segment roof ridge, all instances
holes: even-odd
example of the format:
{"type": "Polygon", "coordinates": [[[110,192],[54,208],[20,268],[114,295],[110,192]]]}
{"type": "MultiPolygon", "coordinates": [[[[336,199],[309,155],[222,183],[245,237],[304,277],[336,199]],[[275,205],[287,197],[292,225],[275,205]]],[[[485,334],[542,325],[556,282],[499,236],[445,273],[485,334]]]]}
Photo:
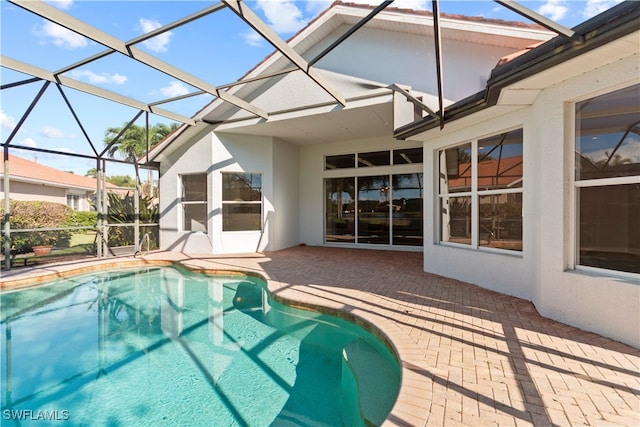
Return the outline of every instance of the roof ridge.
{"type": "MultiPolygon", "coordinates": [[[[9,177],[18,177],[30,179],[37,179],[46,182],[67,185],[67,186],[91,189],[95,188],[96,184],[90,185],[96,183],[98,179],[65,171],[18,156],[9,153],[9,164],[13,164],[17,166],[17,170],[13,168],[9,168],[9,177]],[[89,180],[93,181],[90,184],[89,180]]],[[[5,174],[4,162],[0,162],[0,173],[5,174]]],[[[108,187],[112,187],[113,184],[106,183],[108,187]]]]}
{"type": "MultiPolygon", "coordinates": [[[[480,16],[471,16],[460,14],[452,14],[441,12],[440,15],[441,18],[465,21],[486,23],[510,26],[519,28],[544,29],[540,24],[530,23],[523,21],[512,21],[494,18],[487,18],[480,16]]],[[[392,11],[411,14],[421,16],[434,16],[431,11],[424,9],[399,8],[401,7],[387,6],[384,11],[392,11]]],[[[346,2],[339,0],[335,0],[329,8],[339,5],[350,7],[373,10],[377,6],[351,2],[346,2]]]]}

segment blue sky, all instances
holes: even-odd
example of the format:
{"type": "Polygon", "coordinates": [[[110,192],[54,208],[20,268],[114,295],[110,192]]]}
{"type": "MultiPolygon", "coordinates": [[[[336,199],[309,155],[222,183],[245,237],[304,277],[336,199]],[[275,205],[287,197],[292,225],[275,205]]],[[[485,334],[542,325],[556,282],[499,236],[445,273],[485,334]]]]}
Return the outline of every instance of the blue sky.
{"type": "MultiPolygon", "coordinates": [[[[214,85],[234,82],[273,51],[272,47],[258,36],[229,10],[222,10],[136,46],[214,85]]],[[[0,2],[0,47],[2,55],[54,71],[104,50],[103,46],[40,18],[6,1],[0,2]]],[[[118,1],[56,0],[49,3],[113,36],[126,41],[214,4],[210,1],[118,1]]],[[[68,72],[69,77],[145,102],[152,102],[189,93],[195,89],[119,54],[113,54],[68,72]]],[[[11,143],[34,147],[88,154],[93,152],[55,86],[50,85],[40,102],[15,136],[11,143]]],[[[136,110],[69,89],[64,90],[98,152],[104,147],[104,130],[108,127],[119,126],[135,117],[136,110]]],[[[293,1],[286,0],[258,0],[244,2],[286,40],[331,4],[332,0],[293,1]]],[[[520,3],[568,27],[572,27],[616,4],[618,0],[546,0],[542,1],[524,1],[520,3]]],[[[43,84],[39,82],[4,90],[0,94],[0,138],[4,143],[43,84]]],[[[466,1],[440,0],[441,12],[519,21],[524,19],[496,3],[486,0],[466,1]]],[[[95,161],[12,149],[12,154],[31,159],[37,156],[39,162],[83,175],[95,165],[95,161]]],[[[161,106],[189,117],[211,100],[207,95],[161,106]]],[[[395,0],[393,7],[431,10],[432,1],[428,0],[395,0]]],[[[0,78],[3,85],[31,77],[2,68],[0,78]]],[[[134,171],[122,167],[108,166],[108,175],[130,174],[134,171]]],[[[150,115],[150,124],[170,122],[162,117],[150,115]]],[[[352,2],[377,4],[377,1],[352,0],[352,2]]],[[[144,126],[143,117],[137,123],[144,126]]]]}

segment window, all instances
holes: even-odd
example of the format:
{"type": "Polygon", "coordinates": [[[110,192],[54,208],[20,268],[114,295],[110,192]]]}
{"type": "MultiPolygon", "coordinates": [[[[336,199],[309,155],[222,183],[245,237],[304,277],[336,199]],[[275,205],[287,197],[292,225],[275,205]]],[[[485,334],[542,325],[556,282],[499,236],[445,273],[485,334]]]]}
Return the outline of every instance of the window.
{"type": "Polygon", "coordinates": [[[181,199],[181,203],[183,215],[182,226],[182,231],[201,232],[207,232],[207,174],[195,174],[193,175],[181,175],[181,182],[182,190],[181,199]]]}
{"type": "Polygon", "coordinates": [[[393,159],[393,165],[412,164],[419,164],[423,163],[423,150],[421,146],[414,148],[407,148],[350,154],[334,155],[325,156],[325,170],[356,168],[362,168],[378,166],[390,166],[393,159]]]}
{"type": "Polygon", "coordinates": [[[392,175],[392,194],[393,198],[392,207],[392,245],[423,246],[423,176],[420,172],[411,174],[404,174],[392,175]]]}
{"type": "Polygon", "coordinates": [[[358,167],[384,166],[390,165],[390,151],[378,151],[376,152],[372,152],[362,153],[358,154],[358,167]]]}
{"type": "Polygon", "coordinates": [[[346,154],[344,155],[326,156],[325,161],[325,169],[327,170],[336,169],[355,168],[355,154],[346,154]]]}
{"type": "Polygon", "coordinates": [[[78,211],[80,210],[80,196],[75,194],[67,194],[66,197],[67,205],[73,209],[71,210],[78,211]]]}
{"type": "Polygon", "coordinates": [[[475,248],[483,247],[518,251],[522,251],[522,201],[523,165],[523,135],[522,128],[439,151],[438,155],[439,167],[439,182],[438,203],[440,215],[440,241],[468,245],[475,248]]]}
{"type": "Polygon", "coordinates": [[[635,273],[640,273],[640,84],[576,103],[575,185],[577,220],[577,265],[635,273]]]}
{"type": "Polygon", "coordinates": [[[423,242],[422,224],[423,220],[423,202],[422,173],[401,174],[329,178],[325,179],[325,240],[329,242],[422,246],[423,242]]]}
{"type": "Polygon", "coordinates": [[[222,173],[223,187],[222,196],[223,231],[241,231],[262,230],[262,193],[261,174],[251,173],[222,173]]]}
{"type": "Polygon", "coordinates": [[[379,176],[357,177],[358,191],[358,243],[383,244],[390,244],[390,200],[391,192],[389,186],[389,175],[383,175],[379,176]]]}
{"type": "Polygon", "coordinates": [[[393,165],[404,164],[423,163],[423,151],[422,146],[418,148],[400,149],[393,150],[393,165]]]}
{"type": "Polygon", "coordinates": [[[347,178],[333,178],[325,180],[325,218],[326,242],[340,242],[355,243],[355,214],[356,210],[355,197],[355,177],[347,178]]]}

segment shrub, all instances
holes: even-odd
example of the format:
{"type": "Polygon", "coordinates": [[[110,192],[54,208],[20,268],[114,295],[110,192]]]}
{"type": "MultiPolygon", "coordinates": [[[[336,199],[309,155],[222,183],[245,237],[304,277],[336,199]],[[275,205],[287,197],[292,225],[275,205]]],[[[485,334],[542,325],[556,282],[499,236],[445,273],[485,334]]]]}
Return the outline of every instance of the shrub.
{"type": "MultiPolygon", "coordinates": [[[[128,191],[125,195],[114,193],[108,193],[108,202],[109,206],[108,211],[107,220],[109,224],[116,224],[133,223],[135,220],[135,193],[128,191]]],[[[150,232],[150,248],[153,249],[157,248],[157,227],[143,225],[158,222],[158,205],[156,200],[150,196],[144,196],[139,198],[140,239],[145,233],[150,232]]],[[[109,246],[113,247],[131,245],[135,244],[134,239],[134,226],[124,226],[122,227],[111,227],[109,231],[109,246]]]]}
{"type": "MultiPolygon", "coordinates": [[[[68,224],[73,212],[71,208],[65,205],[46,201],[22,201],[10,200],[10,221],[12,230],[17,229],[56,228],[63,227],[68,224]]],[[[12,232],[11,237],[11,249],[20,253],[30,252],[34,246],[51,245],[62,247],[68,247],[72,232],[65,230],[48,231],[12,232]]],[[[2,217],[2,227],[4,227],[4,203],[0,208],[0,213],[2,217]]],[[[1,242],[4,250],[4,235],[1,242]]]]}
{"type": "Polygon", "coordinates": [[[70,217],[67,225],[72,226],[86,226],[95,227],[97,224],[97,211],[74,211],[70,217]]]}

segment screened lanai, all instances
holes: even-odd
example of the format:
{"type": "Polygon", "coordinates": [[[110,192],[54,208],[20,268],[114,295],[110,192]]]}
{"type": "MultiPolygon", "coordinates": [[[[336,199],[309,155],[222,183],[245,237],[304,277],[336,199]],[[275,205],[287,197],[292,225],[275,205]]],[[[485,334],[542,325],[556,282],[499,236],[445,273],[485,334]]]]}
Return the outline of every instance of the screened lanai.
{"type": "MultiPolygon", "coordinates": [[[[338,39],[323,50],[303,57],[286,41],[273,23],[266,23],[255,3],[227,0],[212,4],[200,1],[181,3],[181,16],[172,16],[166,25],[139,18],[141,34],[133,35],[118,25],[105,25],[129,14],[130,2],[115,2],[109,16],[87,16],[72,8],[65,8],[65,3],[24,0],[10,0],[4,3],[1,65],[3,103],[19,104],[21,115],[16,117],[8,133],[3,135],[3,267],[8,270],[22,259],[26,266],[29,258],[18,252],[16,243],[37,235],[62,233],[68,236],[81,232],[91,234],[93,241],[81,255],[103,257],[119,254],[117,247],[126,247],[131,255],[158,247],[158,207],[156,186],[159,174],[158,164],[149,161],[149,150],[170,132],[198,131],[211,124],[225,123],[233,114],[212,117],[202,108],[215,102],[228,106],[227,111],[240,112],[243,119],[251,117],[262,123],[269,123],[275,113],[330,105],[340,112],[357,100],[347,97],[322,68],[324,58],[383,10],[394,7],[392,0],[373,5],[357,20],[351,23],[338,39]],[[85,191],[96,216],[94,221],[36,225],[17,220],[11,198],[24,183],[44,185],[55,172],[44,169],[41,177],[22,172],[18,178],[13,174],[20,168],[35,171],[45,158],[55,158],[65,168],[82,164],[92,170],[93,188],[85,191]],[[314,105],[285,104],[276,111],[268,111],[243,94],[250,93],[251,85],[295,73],[307,81],[312,81],[325,99],[314,105]],[[74,142],[83,148],[70,149],[48,128],[47,144],[37,143],[25,132],[38,116],[56,116],[59,112],[75,125],[74,142]],[[40,39],[38,50],[64,45],[82,46],[87,48],[62,50],[63,54],[46,60],[29,60],[26,39],[46,33],[55,36],[49,46],[40,39]],[[116,70],[132,67],[147,76],[134,83],[141,86],[159,77],[170,83],[161,90],[148,90],[140,97],[120,85],[126,78],[116,70]],[[249,55],[239,55],[228,35],[215,29],[223,22],[233,22],[239,31],[261,48],[249,55]],[[238,78],[228,72],[232,69],[248,70],[272,54],[281,56],[278,71],[238,78]],[[122,186],[107,182],[107,175],[135,175],[134,186],[122,186]],[[129,134],[135,129],[143,131],[141,152],[127,148],[129,134]],[[162,43],[170,38],[180,44],[179,55],[167,55],[162,43]],[[4,23],[18,15],[31,24],[18,29],[10,28],[4,23]],[[33,156],[34,162],[20,165],[16,157],[33,156]],[[190,34],[197,34],[198,45],[188,44],[190,34]],[[97,117],[106,133],[95,132],[97,117]],[[164,126],[164,132],[158,137],[156,124],[164,126]]],[[[393,82],[375,82],[372,89],[397,94],[413,105],[415,121],[430,117],[444,127],[446,102],[453,102],[445,91],[442,58],[448,54],[441,44],[440,17],[446,14],[447,2],[429,1],[433,22],[433,45],[428,47],[436,58],[436,69],[424,69],[424,75],[437,89],[434,97],[420,99],[393,82]]],[[[496,1],[491,5],[509,9],[519,20],[526,19],[567,38],[574,36],[572,31],[513,1],[496,1]]],[[[73,205],[76,194],[67,190],[67,201],[73,205]]],[[[168,1],[148,4],[159,11],[168,1]]],[[[58,181],[51,186],[62,188],[58,181]]]]}

